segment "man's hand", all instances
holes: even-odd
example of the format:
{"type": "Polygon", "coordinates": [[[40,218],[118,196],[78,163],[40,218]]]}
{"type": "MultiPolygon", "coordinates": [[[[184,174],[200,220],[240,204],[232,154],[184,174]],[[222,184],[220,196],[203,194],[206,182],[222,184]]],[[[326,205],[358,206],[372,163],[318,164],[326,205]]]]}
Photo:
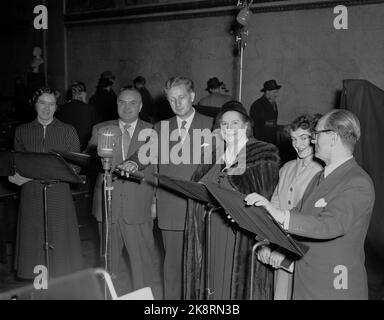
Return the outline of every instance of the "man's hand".
{"type": "Polygon", "coordinates": [[[271,253],[269,246],[262,246],[257,252],[258,258],[261,262],[265,264],[269,264],[270,257],[271,253]]]}
{"type": "Polygon", "coordinates": [[[135,172],[138,171],[138,166],[135,162],[128,160],[121,163],[121,164],[117,166],[117,169],[120,170],[121,174],[122,175],[127,177],[128,178],[130,174],[135,172]]]}
{"type": "Polygon", "coordinates": [[[248,205],[263,206],[273,217],[278,223],[283,224],[285,220],[285,212],[281,210],[274,207],[273,206],[266,198],[256,193],[252,193],[248,195],[247,195],[244,200],[247,204],[248,205]]]}
{"type": "Polygon", "coordinates": [[[272,267],[276,269],[279,268],[282,262],[285,258],[285,255],[281,253],[278,251],[274,251],[270,254],[269,263],[272,267]]]}
{"type": "Polygon", "coordinates": [[[19,186],[20,186],[30,181],[32,181],[32,179],[26,178],[20,175],[16,172],[13,176],[9,176],[8,179],[10,182],[15,184],[19,186]]]}

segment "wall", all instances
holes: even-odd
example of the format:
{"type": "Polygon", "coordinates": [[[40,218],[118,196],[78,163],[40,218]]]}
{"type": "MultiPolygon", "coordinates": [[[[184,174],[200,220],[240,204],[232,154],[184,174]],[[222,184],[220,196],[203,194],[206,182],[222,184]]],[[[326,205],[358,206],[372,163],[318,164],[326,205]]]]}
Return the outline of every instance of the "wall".
{"type": "MultiPolygon", "coordinates": [[[[259,91],[264,81],[273,78],[283,85],[279,99],[279,123],[286,123],[302,113],[326,112],[337,103],[337,91],[342,88],[342,80],[348,78],[363,78],[371,81],[380,87],[384,87],[384,12],[384,4],[349,7],[349,30],[335,30],[333,26],[334,15],[333,8],[295,11],[272,12],[253,14],[249,27],[249,34],[244,56],[243,101],[247,107],[260,95],[259,91]]],[[[205,85],[208,78],[216,76],[225,81],[229,89],[236,95],[237,77],[236,59],[233,55],[234,38],[229,32],[233,16],[223,16],[149,22],[95,24],[67,27],[68,49],[68,81],[78,79],[85,80],[92,92],[101,71],[111,70],[117,75],[117,87],[128,83],[139,74],[147,77],[149,89],[156,94],[161,94],[161,88],[165,80],[171,75],[184,75],[192,78],[196,82],[197,100],[205,94],[205,85]]]]}

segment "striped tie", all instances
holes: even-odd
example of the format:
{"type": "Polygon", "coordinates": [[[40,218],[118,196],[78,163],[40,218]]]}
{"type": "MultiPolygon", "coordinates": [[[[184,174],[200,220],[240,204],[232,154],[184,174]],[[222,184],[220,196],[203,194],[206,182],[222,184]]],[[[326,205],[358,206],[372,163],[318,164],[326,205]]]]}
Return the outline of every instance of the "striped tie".
{"type": "Polygon", "coordinates": [[[127,155],[129,147],[131,140],[131,136],[129,132],[130,127],[131,129],[131,124],[125,124],[123,128],[124,128],[123,133],[122,140],[123,138],[123,148],[124,158],[127,155]]]}

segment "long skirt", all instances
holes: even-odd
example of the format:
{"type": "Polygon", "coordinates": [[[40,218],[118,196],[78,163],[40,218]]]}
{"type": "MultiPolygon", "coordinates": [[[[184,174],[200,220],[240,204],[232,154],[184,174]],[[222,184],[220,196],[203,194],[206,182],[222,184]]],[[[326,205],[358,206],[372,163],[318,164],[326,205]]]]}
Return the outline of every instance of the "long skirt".
{"type": "MultiPolygon", "coordinates": [[[[50,278],[65,275],[83,269],[80,237],[75,206],[68,183],[56,183],[47,188],[47,208],[48,226],[47,230],[49,247],[48,253],[49,257],[49,268],[48,273],[50,278]]],[[[41,265],[46,266],[46,262],[44,246],[45,241],[44,236],[44,222],[43,185],[36,181],[32,181],[23,185],[21,190],[16,244],[15,265],[18,277],[26,279],[32,279],[37,275],[34,271],[35,267],[41,265]]]]}

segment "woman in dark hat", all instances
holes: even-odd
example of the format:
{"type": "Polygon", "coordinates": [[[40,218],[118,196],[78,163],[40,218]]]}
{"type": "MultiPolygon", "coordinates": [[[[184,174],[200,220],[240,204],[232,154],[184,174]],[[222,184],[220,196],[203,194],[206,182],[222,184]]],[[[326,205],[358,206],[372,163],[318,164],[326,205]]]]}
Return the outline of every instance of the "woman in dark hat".
{"type": "MultiPolygon", "coordinates": [[[[227,219],[224,210],[212,215],[211,227],[211,269],[208,271],[211,279],[210,285],[212,293],[208,298],[206,292],[204,260],[207,258],[202,254],[205,252],[204,205],[191,200],[188,205],[185,233],[184,278],[184,299],[249,299],[251,267],[251,248],[255,242],[254,236],[227,219]]],[[[278,181],[279,159],[277,148],[273,145],[254,139],[252,135],[252,122],[241,102],[231,101],[224,104],[216,120],[219,125],[219,135],[225,146],[224,152],[220,155],[216,155],[217,148],[212,148],[212,157],[213,161],[209,164],[204,163],[199,165],[192,177],[192,181],[210,182],[217,182],[223,186],[246,194],[250,191],[258,190],[262,194],[270,198],[278,181]]],[[[253,299],[272,299],[273,289],[273,270],[258,261],[255,266],[254,292],[253,299]]]]}

